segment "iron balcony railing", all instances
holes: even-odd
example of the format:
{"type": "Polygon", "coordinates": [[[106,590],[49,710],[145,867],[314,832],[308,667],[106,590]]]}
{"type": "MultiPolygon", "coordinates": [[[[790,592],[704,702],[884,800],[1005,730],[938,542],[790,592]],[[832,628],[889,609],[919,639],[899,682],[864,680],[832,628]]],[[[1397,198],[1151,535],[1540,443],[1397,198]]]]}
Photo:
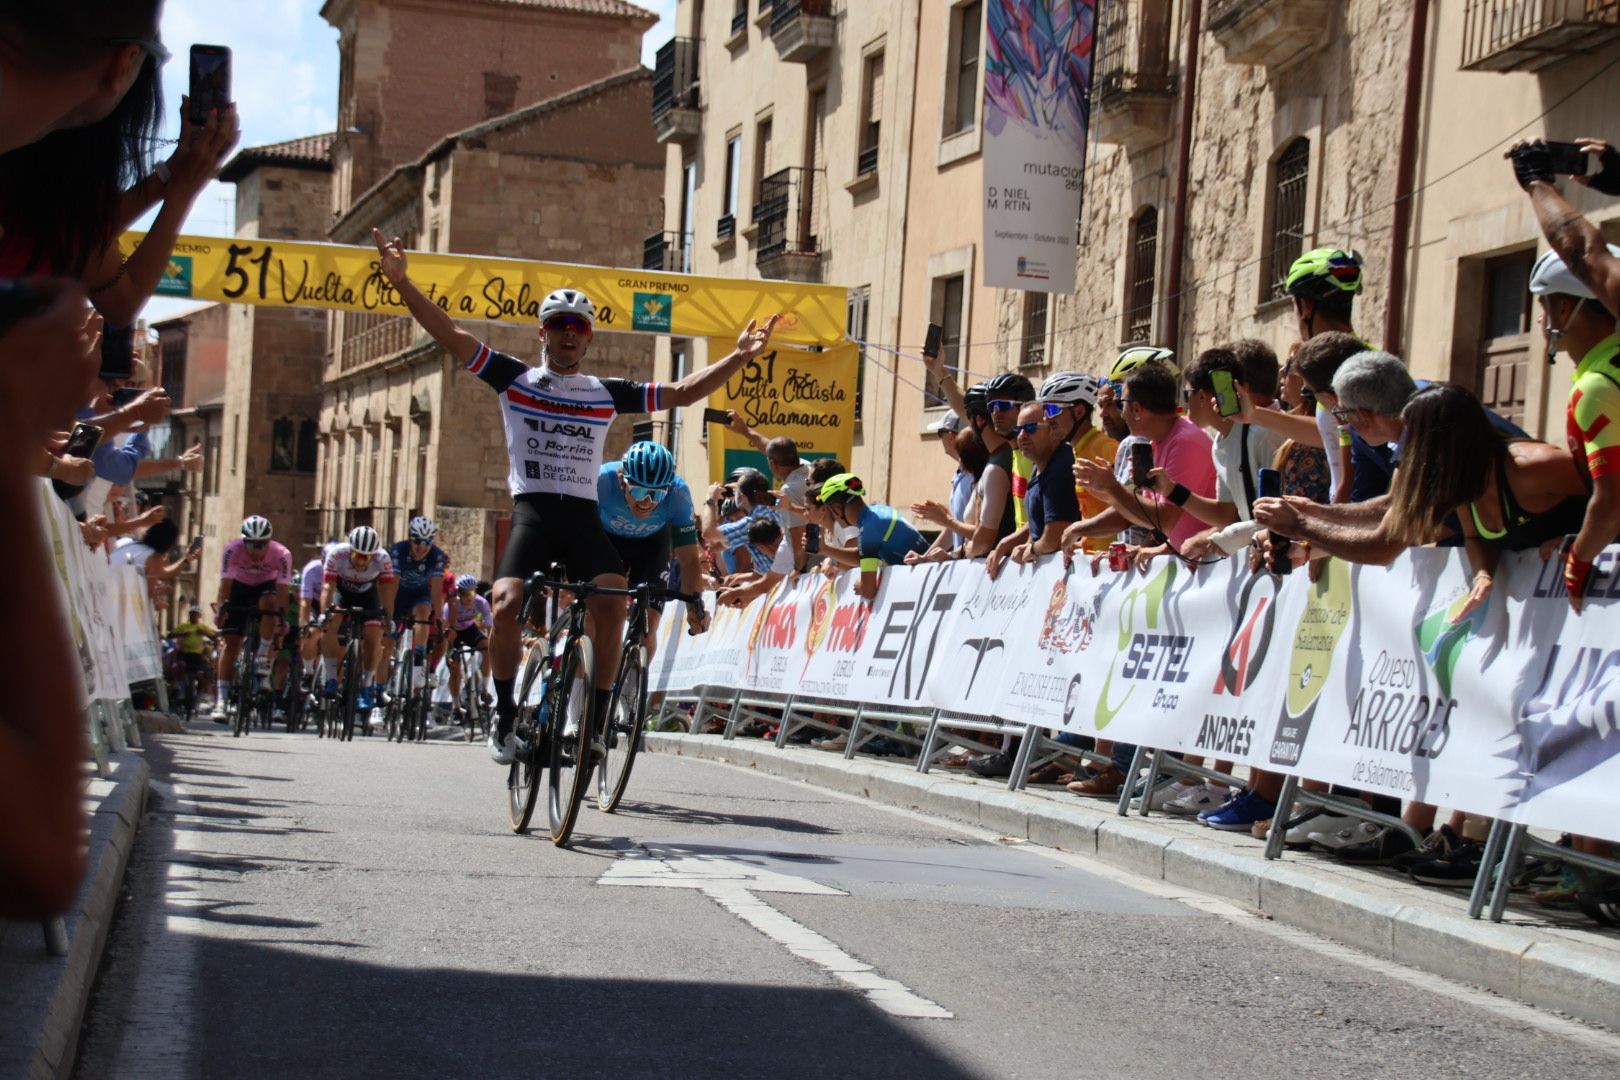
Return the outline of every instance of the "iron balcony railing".
{"type": "Polygon", "coordinates": [[[691,236],[677,232],[660,232],[647,237],[644,243],[643,270],[685,273],[691,272],[691,236]]]}
{"type": "Polygon", "coordinates": [[[653,77],[651,115],[654,120],[677,108],[699,108],[699,41],[689,38],[674,38],[657,50],[653,77]]]}
{"type": "Polygon", "coordinates": [[[753,208],[753,220],[758,228],[756,256],[760,262],[782,255],[812,255],[820,253],[817,188],[821,177],[821,171],[802,167],[791,167],[765,177],[760,184],[760,198],[753,208]]]}
{"type": "Polygon", "coordinates": [[[1620,0],[1468,0],[1465,4],[1462,67],[1492,70],[1535,69],[1565,56],[1588,52],[1620,35],[1620,0]]]}
{"type": "Polygon", "coordinates": [[[773,37],[782,29],[802,16],[818,17],[831,15],[831,0],[774,0],[771,12],[770,32],[773,37]]]}
{"type": "Polygon", "coordinates": [[[1174,78],[1169,69],[1169,44],[1168,25],[1161,16],[1150,16],[1141,0],[1106,0],[1101,6],[1101,32],[1098,39],[1094,99],[1099,105],[1107,105],[1127,95],[1141,93],[1169,94],[1174,90],[1174,78]]]}

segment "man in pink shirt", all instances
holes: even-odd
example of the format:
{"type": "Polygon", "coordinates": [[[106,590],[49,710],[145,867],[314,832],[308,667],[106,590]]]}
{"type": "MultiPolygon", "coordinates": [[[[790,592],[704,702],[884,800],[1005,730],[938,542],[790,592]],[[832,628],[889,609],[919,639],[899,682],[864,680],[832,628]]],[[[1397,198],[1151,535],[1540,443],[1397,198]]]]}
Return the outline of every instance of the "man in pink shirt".
{"type": "Polygon", "coordinates": [[[281,615],[285,611],[292,583],[292,558],[287,548],[272,539],[272,524],[262,516],[252,515],[243,520],[240,537],[227,544],[222,557],[220,583],[215,609],[222,645],[218,656],[216,701],[211,717],[218,723],[227,723],[226,703],[232,674],[252,610],[259,610],[260,636],[255,662],[263,669],[269,668],[269,653],[281,615]]]}
{"type": "Polygon", "coordinates": [[[1176,486],[1170,496],[1161,496],[1148,489],[1129,489],[1114,476],[1112,463],[1099,459],[1075,464],[1077,480],[1113,505],[1128,519],[1155,532],[1156,545],[1142,550],[1141,556],[1150,557],[1178,552],[1184,542],[1204,529],[1204,524],[1180,508],[1189,493],[1213,499],[1217,488],[1211,436],[1178,412],[1181,385],[1175,373],[1160,363],[1146,363],[1126,376],[1120,410],[1131,434],[1151,440],[1154,467],[1161,468],[1176,486]]]}

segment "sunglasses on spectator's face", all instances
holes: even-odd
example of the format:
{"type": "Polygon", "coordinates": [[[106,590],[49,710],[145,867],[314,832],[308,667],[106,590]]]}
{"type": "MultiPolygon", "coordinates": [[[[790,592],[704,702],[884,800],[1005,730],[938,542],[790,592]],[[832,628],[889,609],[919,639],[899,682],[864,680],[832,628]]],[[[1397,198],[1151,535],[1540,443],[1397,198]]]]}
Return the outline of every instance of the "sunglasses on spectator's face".
{"type": "Polygon", "coordinates": [[[669,488],[665,487],[648,487],[635,484],[630,484],[627,480],[626,485],[629,498],[634,501],[647,501],[660,502],[667,496],[669,488]]]}
{"type": "Polygon", "coordinates": [[[993,412],[1015,410],[1019,407],[1019,403],[1008,400],[999,399],[988,401],[988,409],[993,412]]]}
{"type": "Polygon", "coordinates": [[[582,316],[570,314],[554,316],[543,325],[546,330],[563,332],[586,333],[591,330],[591,323],[582,316]]]}
{"type": "Polygon", "coordinates": [[[1330,411],[1336,421],[1342,425],[1353,424],[1356,414],[1359,410],[1339,406],[1331,409],[1330,411]]]}
{"type": "Polygon", "coordinates": [[[1135,399],[1128,397],[1119,397],[1117,400],[1117,404],[1122,408],[1131,405],[1135,403],[1135,399]]]}
{"type": "Polygon", "coordinates": [[[1012,432],[1015,435],[1025,434],[1033,436],[1040,427],[1045,426],[1050,422],[1045,419],[1014,425],[1012,432]]]}

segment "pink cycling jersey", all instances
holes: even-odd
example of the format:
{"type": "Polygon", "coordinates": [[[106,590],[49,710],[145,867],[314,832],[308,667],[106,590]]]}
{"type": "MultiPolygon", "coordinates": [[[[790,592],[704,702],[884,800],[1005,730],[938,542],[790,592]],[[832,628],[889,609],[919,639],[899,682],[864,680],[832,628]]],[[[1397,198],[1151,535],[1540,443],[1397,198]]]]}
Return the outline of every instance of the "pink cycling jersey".
{"type": "Polygon", "coordinates": [[[479,623],[486,627],[492,625],[492,613],[489,603],[481,596],[475,596],[471,604],[463,607],[458,596],[446,602],[443,611],[443,620],[455,630],[460,631],[479,623]]]}
{"type": "Polygon", "coordinates": [[[247,547],[245,539],[237,538],[226,545],[222,558],[221,579],[235,581],[247,586],[261,586],[274,583],[289,586],[293,581],[292,558],[287,548],[275,541],[270,541],[265,548],[257,552],[247,547]]]}

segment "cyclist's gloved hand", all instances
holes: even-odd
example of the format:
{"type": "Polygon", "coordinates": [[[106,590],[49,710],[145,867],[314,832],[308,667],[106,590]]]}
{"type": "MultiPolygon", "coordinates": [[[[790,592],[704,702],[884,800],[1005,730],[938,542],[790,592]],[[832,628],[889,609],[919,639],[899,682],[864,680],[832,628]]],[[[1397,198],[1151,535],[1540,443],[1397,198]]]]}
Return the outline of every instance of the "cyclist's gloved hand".
{"type": "Polygon", "coordinates": [[[1542,181],[1553,184],[1555,178],[1552,168],[1552,157],[1550,149],[1543,140],[1537,139],[1520,143],[1512,148],[1508,153],[1517,181],[1527,191],[1533,182],[1542,181]]]}

